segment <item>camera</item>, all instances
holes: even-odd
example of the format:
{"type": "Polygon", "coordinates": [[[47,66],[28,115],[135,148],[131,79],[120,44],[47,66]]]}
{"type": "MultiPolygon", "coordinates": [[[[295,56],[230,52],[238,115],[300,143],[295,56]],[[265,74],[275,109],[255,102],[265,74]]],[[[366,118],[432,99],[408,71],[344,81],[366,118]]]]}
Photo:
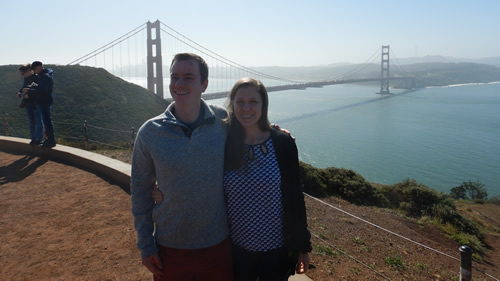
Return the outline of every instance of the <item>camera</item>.
{"type": "Polygon", "coordinates": [[[19,108],[20,106],[20,108],[24,108],[26,105],[27,98],[25,98],[25,95],[27,95],[19,92],[17,93],[20,98],[19,108]],[[22,95],[19,95],[20,94],[22,95]]]}
{"type": "MultiPolygon", "coordinates": [[[[24,108],[26,105],[27,100],[29,97],[29,91],[25,93],[20,91],[16,93],[20,99],[19,107],[22,108],[24,108]]],[[[37,83],[33,82],[31,84],[25,85],[27,86],[22,89],[28,89],[28,90],[33,87],[37,87],[38,85],[37,83]]]]}

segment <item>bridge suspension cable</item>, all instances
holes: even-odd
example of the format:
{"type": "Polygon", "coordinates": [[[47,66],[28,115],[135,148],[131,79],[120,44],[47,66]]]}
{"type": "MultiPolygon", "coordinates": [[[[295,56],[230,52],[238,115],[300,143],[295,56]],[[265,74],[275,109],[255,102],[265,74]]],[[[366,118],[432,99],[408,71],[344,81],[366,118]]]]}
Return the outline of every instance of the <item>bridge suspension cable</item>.
{"type": "Polygon", "coordinates": [[[391,54],[391,58],[395,57],[394,58],[394,63],[391,64],[393,67],[395,64],[397,68],[398,66],[399,71],[403,74],[409,75],[409,74],[402,66],[400,62],[398,57],[396,55],[392,47],[390,50],[391,54]]]}
{"type": "Polygon", "coordinates": [[[126,40],[138,33],[146,29],[146,24],[141,24],[140,26],[136,28],[122,36],[103,46],[77,59],[67,64],[67,65],[71,65],[78,64],[89,59],[89,58],[94,57],[100,54],[116,45],[121,43],[126,40]]]}
{"type": "Polygon", "coordinates": [[[381,48],[379,47],[366,61],[361,64],[359,64],[354,68],[346,73],[337,76],[330,79],[331,80],[335,80],[344,79],[348,77],[350,75],[354,74],[363,70],[380,58],[380,52],[381,48]]]}
{"type": "Polygon", "coordinates": [[[206,48],[192,40],[160,21],[161,24],[170,30],[174,33],[183,38],[182,39],[163,29],[161,30],[187,45],[199,51],[204,54],[225,64],[255,75],[266,78],[285,82],[292,83],[303,83],[300,81],[292,80],[278,77],[260,72],[244,66],[222,56],[206,48]],[[196,45],[196,47],[190,44],[196,45]],[[185,41],[191,42],[189,43],[185,41]]]}
{"type": "MultiPolygon", "coordinates": [[[[302,85],[305,82],[279,77],[264,73],[242,65],[210,50],[158,20],[160,24],[160,32],[164,37],[159,56],[170,58],[177,53],[190,51],[195,53],[199,53],[207,62],[210,66],[210,82],[206,93],[221,93],[228,92],[237,80],[243,77],[247,76],[262,80],[267,87],[276,86],[302,85]]],[[[146,88],[147,75],[146,58],[146,44],[141,42],[147,41],[139,33],[146,34],[148,29],[147,23],[144,23],[109,43],[67,64],[68,65],[84,64],[88,66],[101,67],[105,69],[109,72],[126,80],[140,85],[146,88]],[[130,42],[133,36],[135,36],[135,50],[131,50],[134,42],[130,42]],[[136,68],[135,73],[131,73],[134,67],[136,68]],[[135,57],[135,62],[131,61],[135,57]],[[142,62],[139,57],[143,58],[142,62]]],[[[163,73],[170,73],[166,62],[162,65],[163,73]]],[[[169,80],[168,76],[162,79],[169,80]]],[[[163,83],[165,86],[169,83],[163,83]]]]}
{"type": "MultiPolygon", "coordinates": [[[[168,59],[177,53],[186,52],[193,52],[202,55],[210,67],[210,81],[206,93],[214,95],[205,95],[208,99],[221,96],[228,92],[237,80],[246,76],[261,80],[269,90],[297,89],[311,86],[315,87],[325,85],[338,84],[348,80],[352,83],[354,80],[365,81],[380,80],[380,78],[367,78],[366,75],[360,78],[350,78],[353,74],[360,73],[373,64],[380,56],[380,48],[363,63],[354,66],[347,72],[327,80],[317,81],[302,81],[275,76],[242,65],[217,53],[212,51],[170,27],[157,19],[159,32],[156,36],[165,37],[160,48],[153,53],[153,58],[158,55],[168,59]]],[[[146,56],[146,44],[137,41],[146,41],[140,33],[148,33],[148,23],[145,23],[107,44],[67,64],[70,65],[83,64],[89,65],[90,59],[94,58],[95,62],[94,68],[100,66],[116,76],[149,89],[149,79],[145,77],[150,75],[147,66],[151,57],[146,56]],[[135,50],[131,50],[131,39],[134,35],[135,39],[135,50]],[[131,57],[135,57],[135,62],[131,62],[131,57]],[[135,66],[135,74],[131,71],[135,66]],[[111,60],[111,67],[108,65],[111,60]],[[142,61],[138,58],[142,56],[142,61]],[[129,76],[124,77],[124,73],[129,76]]],[[[167,63],[160,63],[161,67],[155,70],[159,73],[169,73],[167,63]]],[[[162,77],[163,85],[168,85],[169,76],[162,77]]],[[[399,63],[398,68],[402,69],[399,63]]]]}

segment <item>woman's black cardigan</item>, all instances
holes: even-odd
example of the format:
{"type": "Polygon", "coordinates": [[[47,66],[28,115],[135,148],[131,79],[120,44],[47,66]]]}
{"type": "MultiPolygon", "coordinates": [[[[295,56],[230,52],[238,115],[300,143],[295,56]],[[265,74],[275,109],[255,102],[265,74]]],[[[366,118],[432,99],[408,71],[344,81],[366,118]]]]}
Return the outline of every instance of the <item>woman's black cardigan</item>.
{"type": "Polygon", "coordinates": [[[288,273],[293,275],[299,254],[311,251],[310,234],[307,228],[307,224],[305,204],[301,186],[298,153],[295,141],[287,134],[273,128],[271,131],[271,136],[280,170],[281,178],[281,186],[283,210],[284,214],[283,221],[283,234],[285,242],[285,246],[288,251],[289,264],[288,273]]]}

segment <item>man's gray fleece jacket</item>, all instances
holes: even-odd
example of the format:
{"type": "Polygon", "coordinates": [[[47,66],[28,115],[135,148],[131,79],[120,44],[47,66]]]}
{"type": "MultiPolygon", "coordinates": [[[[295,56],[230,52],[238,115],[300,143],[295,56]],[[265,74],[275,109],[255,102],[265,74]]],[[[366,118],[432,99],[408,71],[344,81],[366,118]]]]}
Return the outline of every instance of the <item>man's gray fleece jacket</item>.
{"type": "Polygon", "coordinates": [[[138,132],[133,151],[131,178],[131,197],[135,228],[138,234],[137,245],[143,258],[158,252],[157,244],[167,247],[182,249],[197,249],[209,247],[217,244],[229,236],[225,199],[223,190],[224,150],[228,130],[222,120],[227,114],[223,108],[206,104],[202,99],[201,104],[204,109],[204,118],[200,126],[191,131],[172,114],[174,103],[170,104],[165,113],[149,120],[142,125],[138,132]],[[160,204],[155,205],[150,194],[156,181],[165,199],[160,204]]]}

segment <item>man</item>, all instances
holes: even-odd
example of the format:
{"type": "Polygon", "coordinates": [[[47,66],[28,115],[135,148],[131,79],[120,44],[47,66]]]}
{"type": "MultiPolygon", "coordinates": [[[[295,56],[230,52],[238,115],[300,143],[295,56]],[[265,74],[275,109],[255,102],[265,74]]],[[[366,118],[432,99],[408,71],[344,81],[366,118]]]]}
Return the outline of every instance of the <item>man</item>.
{"type": "Polygon", "coordinates": [[[39,145],[44,148],[51,148],[57,145],[56,144],[54,130],[51,115],[51,106],[53,102],[53,98],[52,94],[53,88],[53,73],[52,69],[45,69],[41,61],[34,61],[31,65],[30,71],[32,69],[36,76],[35,81],[37,86],[29,88],[23,88],[24,94],[29,92],[30,96],[34,96],[37,110],[42,114],[42,121],[45,128],[46,140],[39,145]]]}
{"type": "Polygon", "coordinates": [[[132,212],[134,216],[134,223],[138,236],[137,246],[141,251],[142,263],[153,273],[156,280],[232,280],[232,271],[231,252],[223,186],[224,148],[227,134],[226,127],[222,120],[227,114],[223,108],[207,104],[200,98],[208,85],[208,66],[202,58],[192,53],[178,54],[173,58],[170,70],[170,92],[173,100],[164,113],[145,122],[139,130],[135,144],[132,161],[131,190],[132,212]],[[157,206],[150,195],[156,182],[165,199],[157,206]]]}

